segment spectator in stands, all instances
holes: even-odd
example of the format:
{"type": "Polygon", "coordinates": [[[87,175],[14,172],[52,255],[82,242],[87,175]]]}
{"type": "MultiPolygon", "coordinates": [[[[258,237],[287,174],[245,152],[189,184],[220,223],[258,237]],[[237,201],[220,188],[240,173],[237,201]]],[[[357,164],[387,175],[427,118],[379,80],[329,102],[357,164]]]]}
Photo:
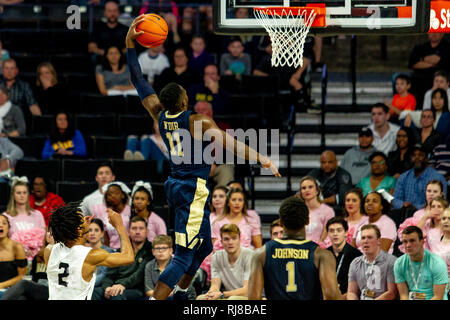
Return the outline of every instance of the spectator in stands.
{"type": "Polygon", "coordinates": [[[64,206],[65,204],[64,200],[58,195],[54,193],[48,191],[49,186],[49,180],[45,177],[38,175],[33,178],[32,183],[32,192],[29,199],[30,207],[41,212],[44,218],[46,226],[48,227],[50,217],[53,210],[61,206],[64,206]]]}
{"type": "Polygon", "coordinates": [[[26,123],[21,109],[10,101],[11,90],[7,88],[4,84],[0,84],[0,137],[4,137],[6,136],[11,137],[24,136],[26,132],[26,123]]]}
{"type": "Polygon", "coordinates": [[[9,170],[13,170],[18,160],[22,159],[24,155],[23,150],[6,137],[0,137],[0,182],[2,181],[1,174],[2,173],[6,174],[9,170]]]}
{"type": "MultiPolygon", "coordinates": [[[[147,263],[145,267],[144,275],[145,293],[146,297],[153,297],[153,292],[155,288],[158,281],[160,275],[171,261],[173,256],[173,241],[171,237],[167,235],[158,235],[153,239],[152,244],[152,253],[154,258],[147,263]]],[[[195,300],[195,292],[192,283],[188,288],[187,297],[188,295],[188,300],[195,300]]],[[[168,300],[173,299],[173,290],[171,294],[167,299],[168,300]]]]}
{"type": "MultiPolygon", "coordinates": [[[[246,191],[244,187],[243,181],[241,181],[235,180],[228,182],[226,186],[228,188],[228,192],[232,189],[237,189],[242,190],[246,195],[246,191]]],[[[252,216],[259,216],[257,212],[255,210],[247,208],[247,213],[252,216]]]]}
{"type": "Polygon", "coordinates": [[[211,225],[212,225],[215,219],[223,214],[224,212],[225,207],[227,198],[227,194],[229,189],[226,186],[222,185],[217,185],[213,190],[211,194],[210,212],[210,219],[211,225]]]}
{"type": "Polygon", "coordinates": [[[230,41],[228,48],[228,52],[221,55],[220,62],[220,75],[234,75],[238,80],[242,74],[249,75],[251,74],[251,59],[250,55],[244,52],[244,47],[242,41],[239,37],[233,37],[230,41]]]}
{"type": "Polygon", "coordinates": [[[128,230],[131,212],[131,209],[129,203],[129,195],[131,191],[123,182],[117,181],[113,181],[113,182],[103,185],[102,189],[104,196],[104,202],[100,205],[93,208],[92,214],[93,216],[102,220],[106,231],[104,235],[104,244],[116,250],[120,248],[120,238],[118,233],[114,227],[110,224],[108,219],[107,208],[110,208],[117,213],[121,214],[124,225],[128,230]]]}
{"type": "Polygon", "coordinates": [[[434,111],[435,117],[434,128],[441,134],[443,138],[450,136],[450,119],[449,106],[449,102],[448,98],[443,89],[437,89],[432,92],[432,103],[431,110],[434,111]]]}
{"type": "Polygon", "coordinates": [[[351,175],[344,169],[338,166],[338,162],[335,153],[330,150],[325,150],[320,157],[320,168],[311,170],[307,175],[314,177],[320,184],[323,197],[323,203],[336,207],[335,210],[343,206],[343,201],[345,192],[352,188],[352,182],[351,175]]]}
{"type": "Polygon", "coordinates": [[[2,64],[2,78],[0,82],[4,84],[10,91],[10,96],[11,103],[20,107],[22,111],[26,117],[31,117],[31,115],[42,115],[40,108],[33,94],[30,84],[24,81],[17,79],[19,72],[15,59],[10,58],[3,61],[2,64]]]}
{"type": "Polygon", "coordinates": [[[200,82],[200,76],[193,70],[188,66],[188,57],[186,49],[182,47],[178,47],[174,52],[173,57],[173,65],[163,70],[159,76],[155,76],[154,83],[154,89],[158,94],[164,86],[171,82],[175,82],[184,88],[189,88],[192,84],[200,82]]]}
{"type": "Polygon", "coordinates": [[[214,113],[213,106],[210,102],[204,101],[197,101],[193,108],[195,112],[199,114],[203,114],[209,117],[214,120],[219,128],[225,131],[228,129],[231,129],[231,126],[226,122],[221,121],[216,118],[214,118],[214,113]]]}
{"type": "Polygon", "coordinates": [[[347,300],[395,300],[397,293],[394,274],[394,264],[397,258],[383,250],[382,239],[382,233],[376,225],[369,224],[363,226],[361,230],[361,240],[364,244],[362,250],[363,255],[354,259],[350,265],[348,280],[348,285],[347,300]]]}
{"type": "Polygon", "coordinates": [[[347,241],[352,245],[352,240],[356,234],[356,232],[362,224],[367,223],[368,217],[364,211],[364,196],[359,188],[355,188],[350,190],[346,192],[345,197],[345,202],[343,212],[343,216],[348,225],[348,229],[347,234],[348,234],[347,241]]]}
{"type": "Polygon", "coordinates": [[[88,51],[91,55],[92,63],[94,66],[98,64],[98,61],[105,53],[106,48],[113,46],[117,47],[120,51],[124,52],[125,46],[124,40],[128,31],[128,28],[118,22],[119,14],[119,7],[116,1],[107,1],[104,7],[104,17],[107,22],[99,22],[99,24],[95,26],[88,44],[88,51]]]}
{"type": "Polygon", "coordinates": [[[135,262],[129,265],[115,268],[110,268],[102,282],[102,286],[94,288],[92,300],[138,300],[144,297],[144,272],[146,264],[153,258],[151,251],[151,244],[147,239],[147,227],[145,219],[136,215],[130,222],[128,231],[135,256],[135,262]]]}
{"type": "Polygon", "coordinates": [[[394,265],[395,279],[401,300],[447,300],[447,293],[448,275],[446,263],[439,256],[423,248],[424,238],[421,230],[414,226],[408,226],[403,232],[403,243],[407,252],[397,260],[394,265]]]}
{"type": "Polygon", "coordinates": [[[410,54],[408,67],[413,70],[412,85],[413,92],[419,101],[423,101],[423,97],[425,93],[433,84],[433,76],[436,71],[441,70],[450,71],[449,65],[450,49],[450,44],[443,38],[445,34],[439,33],[430,33],[428,36],[429,40],[425,43],[421,44],[415,46],[410,54]]]}
{"type": "MultiPolygon", "coordinates": [[[[102,243],[105,231],[104,230],[104,226],[103,221],[97,218],[93,218],[90,222],[89,227],[89,231],[86,237],[86,241],[85,246],[90,247],[93,249],[102,249],[110,253],[114,252],[114,249],[107,246],[102,243]]],[[[95,287],[101,287],[103,280],[108,272],[109,268],[105,266],[97,266],[96,276],[95,287]]]]}
{"type": "Polygon", "coordinates": [[[68,96],[68,92],[67,88],[58,81],[56,71],[53,65],[49,62],[43,62],[38,65],[36,75],[36,79],[35,96],[43,114],[49,114],[53,115],[60,110],[64,102],[68,96]]]}
{"type": "Polygon", "coordinates": [[[50,232],[47,230],[43,245],[32,261],[30,272],[27,271],[31,276],[31,280],[22,279],[6,291],[1,298],[1,300],[48,300],[49,294],[48,284],[44,254],[45,247],[49,244],[54,244],[54,239],[50,232]]]}
{"type": "Polygon", "coordinates": [[[373,153],[377,151],[372,144],[374,139],[372,130],[364,126],[359,132],[359,146],[355,146],[346,151],[340,165],[341,167],[351,174],[352,180],[352,184],[355,185],[359,183],[363,178],[370,175],[371,169],[369,158],[373,153]]]}
{"type": "Polygon", "coordinates": [[[131,82],[128,67],[124,60],[123,54],[117,46],[106,47],[104,56],[101,65],[97,65],[95,73],[96,73],[96,81],[99,92],[103,95],[137,95],[137,92],[131,82]]]}
{"type": "Polygon", "coordinates": [[[277,219],[273,221],[272,222],[270,226],[270,232],[271,240],[278,239],[282,239],[284,235],[283,225],[282,227],[280,220],[281,219],[277,219]]]}
{"type": "Polygon", "coordinates": [[[2,71],[2,67],[3,61],[4,61],[10,58],[10,56],[8,50],[4,49],[3,46],[1,39],[0,41],[0,72],[2,71]]]}
{"type": "Polygon", "coordinates": [[[446,262],[448,274],[450,280],[450,208],[445,209],[441,219],[441,230],[443,235],[438,242],[430,243],[430,252],[434,253],[438,255],[446,262]]]}
{"type": "Polygon", "coordinates": [[[56,114],[52,130],[45,143],[42,153],[42,159],[59,158],[83,158],[87,156],[86,145],[82,133],[78,130],[74,128],[72,123],[69,119],[68,115],[64,110],[56,114]]]}
{"type": "Polygon", "coordinates": [[[212,12],[213,12],[210,0],[199,0],[195,3],[199,4],[198,9],[193,7],[187,6],[182,10],[181,29],[184,34],[188,35],[192,33],[195,27],[199,28],[201,27],[196,25],[196,18],[195,20],[196,15],[202,15],[206,16],[206,20],[207,28],[206,26],[207,31],[211,33],[213,29],[212,26],[212,12]]]}
{"type": "Polygon", "coordinates": [[[212,226],[212,241],[215,251],[219,250],[223,248],[219,238],[220,238],[220,228],[226,224],[235,224],[240,228],[241,245],[247,248],[253,249],[254,248],[258,248],[262,246],[262,234],[260,217],[253,211],[247,211],[247,206],[248,208],[246,197],[244,191],[240,189],[231,189],[228,194],[225,210],[222,215],[217,217],[212,226]]]}
{"type": "Polygon", "coordinates": [[[157,121],[153,121],[153,129],[154,133],[147,135],[142,135],[139,141],[137,136],[133,135],[129,135],[127,138],[126,149],[124,153],[124,160],[154,160],[158,161],[159,165],[158,170],[162,173],[162,162],[168,159],[169,156],[167,148],[164,143],[159,130],[159,125],[157,121]]]}
{"type": "MultiPolygon", "coordinates": [[[[392,202],[394,209],[399,209],[403,207],[408,207],[421,208],[426,204],[425,193],[425,188],[429,181],[434,180],[440,180],[444,186],[446,183],[445,178],[434,169],[428,166],[428,156],[426,152],[420,144],[416,144],[413,148],[413,151],[411,156],[411,160],[413,164],[413,168],[405,172],[398,178],[394,193],[394,198],[392,202]]],[[[444,194],[446,195],[446,189],[444,189],[444,194]]]]}
{"type": "Polygon", "coordinates": [[[198,35],[194,35],[191,40],[190,45],[191,51],[189,55],[189,62],[188,64],[190,68],[199,74],[203,76],[203,74],[207,65],[214,64],[214,58],[206,49],[206,45],[204,37],[198,35]]]}
{"type": "Polygon", "coordinates": [[[167,228],[165,223],[163,219],[152,210],[154,210],[152,202],[153,202],[153,193],[151,185],[149,182],[137,181],[133,187],[131,195],[131,218],[134,216],[139,216],[145,219],[147,223],[147,238],[151,243],[155,237],[159,235],[167,235],[167,228]]]}
{"type": "Polygon", "coordinates": [[[409,91],[411,87],[411,79],[408,75],[400,74],[395,79],[395,90],[396,92],[391,100],[387,99],[386,98],[385,103],[390,109],[390,115],[397,119],[400,114],[403,110],[409,110],[414,111],[416,108],[416,100],[414,96],[409,91]]]}
{"type": "Polygon", "coordinates": [[[422,109],[424,110],[426,109],[430,109],[432,104],[432,98],[431,96],[433,91],[437,89],[443,89],[447,94],[447,100],[450,100],[450,84],[449,73],[443,70],[439,70],[434,73],[433,82],[433,87],[426,92],[424,98],[422,109]]]}
{"type": "Polygon", "coordinates": [[[437,180],[431,180],[431,182],[430,180],[426,186],[425,193],[425,195],[426,203],[423,208],[418,210],[414,212],[414,216],[417,220],[418,221],[426,214],[431,210],[431,202],[434,198],[439,197],[444,197],[443,187],[444,189],[444,187],[441,181],[437,180]]]}
{"type": "Polygon", "coordinates": [[[45,221],[42,215],[39,211],[32,209],[29,204],[29,196],[28,179],[25,177],[16,177],[18,176],[12,178],[10,197],[6,211],[3,215],[7,215],[10,225],[9,231],[12,240],[14,240],[22,244],[25,250],[27,259],[31,262],[35,255],[37,254],[43,243],[46,231],[45,221]]]}
{"type": "MultiPolygon", "coordinates": [[[[0,289],[4,289],[9,288],[21,280],[26,273],[27,269],[27,261],[24,247],[18,242],[11,239],[9,235],[10,227],[9,218],[4,214],[0,214],[0,261],[1,259],[0,268],[0,289]]],[[[0,299],[3,295],[5,291],[0,290],[0,299]]]]}
{"type": "Polygon", "coordinates": [[[444,197],[438,196],[431,200],[430,209],[425,211],[425,213],[422,217],[417,223],[417,227],[421,229],[425,238],[424,246],[427,250],[436,243],[439,242],[443,235],[441,228],[441,221],[443,213],[448,207],[449,203],[444,197]]]}
{"type": "MultiPolygon", "coordinates": [[[[435,117],[436,113],[431,110],[433,109],[422,110],[420,120],[421,126],[419,129],[415,128],[414,130],[416,137],[416,141],[421,144],[426,154],[430,154],[433,150],[436,145],[439,144],[442,139],[442,137],[437,130],[434,129],[435,117]]],[[[410,125],[405,121],[405,127],[410,125]]]]}
{"type": "Polygon", "coordinates": [[[115,180],[115,176],[111,166],[109,163],[103,163],[98,167],[95,179],[98,184],[98,189],[85,197],[84,198],[81,205],[81,210],[84,216],[92,216],[94,211],[98,211],[97,208],[102,206],[104,198],[103,186],[115,180]]]}
{"type": "Polygon", "coordinates": [[[248,295],[248,280],[250,276],[251,264],[251,258],[253,254],[252,250],[241,245],[240,238],[240,228],[235,224],[225,224],[220,229],[220,236],[224,249],[215,252],[212,258],[211,271],[211,285],[207,293],[198,297],[197,300],[246,300],[248,295]],[[225,290],[220,290],[222,285],[225,290]]]}
{"type": "Polygon", "coordinates": [[[319,244],[323,243],[327,236],[326,225],[327,221],[335,216],[335,211],[321,200],[321,188],[319,185],[317,180],[311,176],[306,176],[301,179],[300,183],[299,198],[303,200],[308,208],[309,212],[309,223],[306,227],[306,239],[313,241],[319,244]]]}
{"type": "Polygon", "coordinates": [[[140,65],[142,69],[142,73],[146,76],[149,83],[153,86],[154,84],[154,77],[161,74],[163,70],[170,67],[169,59],[167,57],[164,53],[164,49],[163,45],[161,45],[156,47],[150,48],[139,55],[138,60],[140,65]]]}
{"type": "Polygon", "coordinates": [[[441,174],[444,176],[448,183],[450,179],[450,136],[446,136],[448,137],[440,144],[436,146],[432,153],[430,157],[429,164],[441,174]]]}
{"type": "Polygon", "coordinates": [[[203,82],[194,84],[187,90],[190,105],[193,106],[198,102],[208,102],[212,104],[214,114],[219,114],[219,115],[227,113],[226,108],[228,100],[228,93],[226,89],[220,87],[219,83],[220,77],[218,73],[218,69],[216,65],[212,64],[208,64],[204,69],[203,78],[203,82]]]}
{"type": "Polygon", "coordinates": [[[414,132],[411,128],[407,127],[403,127],[398,130],[396,140],[396,147],[395,151],[389,152],[387,160],[388,170],[388,174],[393,177],[397,179],[404,172],[412,168],[411,158],[412,150],[416,140],[414,132]]]}
{"type": "Polygon", "coordinates": [[[139,14],[155,13],[163,17],[167,24],[169,33],[172,35],[174,43],[179,43],[181,39],[178,32],[178,22],[180,18],[177,5],[175,1],[169,0],[159,0],[155,1],[149,0],[143,0],[141,9],[139,14]]]}
{"type": "Polygon", "coordinates": [[[326,228],[327,234],[330,239],[332,244],[326,249],[332,252],[336,260],[336,273],[340,290],[345,300],[348,286],[348,275],[351,262],[357,257],[363,254],[357,249],[353,247],[346,241],[348,237],[348,224],[342,217],[335,217],[327,221],[326,228]]]}
{"type": "Polygon", "coordinates": [[[358,183],[356,187],[361,189],[365,197],[369,192],[376,191],[383,189],[391,194],[393,194],[396,182],[395,178],[386,174],[387,170],[387,159],[386,155],[382,152],[377,151],[371,154],[369,158],[371,169],[371,175],[364,178],[358,183]]]}
{"type": "Polygon", "coordinates": [[[369,127],[372,131],[374,135],[374,140],[373,145],[377,150],[387,154],[395,149],[395,146],[397,133],[400,127],[399,126],[388,121],[390,117],[389,108],[385,104],[381,103],[374,104],[371,109],[372,119],[372,124],[369,125],[369,127]]]}
{"type": "Polygon", "coordinates": [[[367,222],[363,223],[355,233],[353,238],[352,245],[360,250],[364,247],[363,244],[361,231],[363,230],[364,225],[373,224],[377,226],[381,233],[381,236],[376,238],[382,239],[380,245],[382,250],[391,254],[393,253],[395,241],[397,237],[397,229],[393,220],[387,215],[390,211],[391,207],[388,201],[383,196],[383,195],[377,192],[371,192],[364,198],[364,207],[368,218],[367,222]]]}

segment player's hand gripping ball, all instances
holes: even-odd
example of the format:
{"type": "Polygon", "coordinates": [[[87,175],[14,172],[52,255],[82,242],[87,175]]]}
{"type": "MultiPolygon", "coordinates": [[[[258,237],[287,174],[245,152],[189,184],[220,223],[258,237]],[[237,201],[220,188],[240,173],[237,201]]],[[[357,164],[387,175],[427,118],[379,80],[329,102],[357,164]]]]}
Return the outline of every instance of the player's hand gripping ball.
{"type": "Polygon", "coordinates": [[[149,48],[156,47],[164,43],[167,37],[168,31],[168,27],[166,21],[160,16],[156,14],[150,13],[152,14],[145,14],[144,16],[145,20],[136,26],[136,32],[144,31],[144,33],[136,37],[136,41],[144,47],[149,48]]]}

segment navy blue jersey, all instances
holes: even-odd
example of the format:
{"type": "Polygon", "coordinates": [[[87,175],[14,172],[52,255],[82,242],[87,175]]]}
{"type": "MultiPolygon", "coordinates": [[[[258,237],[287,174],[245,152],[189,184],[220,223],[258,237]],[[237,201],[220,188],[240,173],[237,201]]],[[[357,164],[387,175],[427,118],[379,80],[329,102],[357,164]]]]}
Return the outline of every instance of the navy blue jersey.
{"type": "Polygon", "coordinates": [[[163,140],[169,152],[169,159],[171,170],[171,176],[176,179],[201,178],[207,181],[211,170],[211,165],[205,163],[203,153],[206,147],[211,142],[205,141],[194,140],[190,132],[189,117],[193,111],[183,111],[172,116],[167,110],[161,112],[159,119],[159,129],[163,140]]]}
{"type": "Polygon", "coordinates": [[[276,239],[270,241],[265,244],[266,256],[264,267],[264,284],[265,294],[268,300],[322,300],[322,293],[318,270],[314,264],[314,252],[318,246],[315,242],[308,240],[280,239],[276,239]]]}

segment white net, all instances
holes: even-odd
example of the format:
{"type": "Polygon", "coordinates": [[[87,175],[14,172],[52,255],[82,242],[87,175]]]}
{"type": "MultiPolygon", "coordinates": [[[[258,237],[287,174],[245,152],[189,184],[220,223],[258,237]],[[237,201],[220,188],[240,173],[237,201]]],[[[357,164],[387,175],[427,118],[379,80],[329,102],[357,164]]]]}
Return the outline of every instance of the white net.
{"type": "Polygon", "coordinates": [[[311,26],[316,16],[315,10],[309,10],[302,8],[291,8],[287,7],[276,11],[269,8],[254,10],[254,14],[256,18],[265,29],[270,36],[272,47],[272,55],[271,62],[272,66],[287,66],[294,67],[303,66],[303,53],[305,40],[311,26]]]}

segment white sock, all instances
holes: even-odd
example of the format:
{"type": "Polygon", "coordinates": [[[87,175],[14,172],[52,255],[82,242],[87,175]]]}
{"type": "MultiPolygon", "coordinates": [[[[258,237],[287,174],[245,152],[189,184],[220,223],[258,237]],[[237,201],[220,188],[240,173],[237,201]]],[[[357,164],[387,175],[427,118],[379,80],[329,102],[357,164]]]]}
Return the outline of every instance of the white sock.
{"type": "Polygon", "coordinates": [[[174,293],[178,291],[187,292],[188,290],[188,288],[182,289],[182,288],[177,285],[179,284],[177,284],[174,289],[174,293]]]}

